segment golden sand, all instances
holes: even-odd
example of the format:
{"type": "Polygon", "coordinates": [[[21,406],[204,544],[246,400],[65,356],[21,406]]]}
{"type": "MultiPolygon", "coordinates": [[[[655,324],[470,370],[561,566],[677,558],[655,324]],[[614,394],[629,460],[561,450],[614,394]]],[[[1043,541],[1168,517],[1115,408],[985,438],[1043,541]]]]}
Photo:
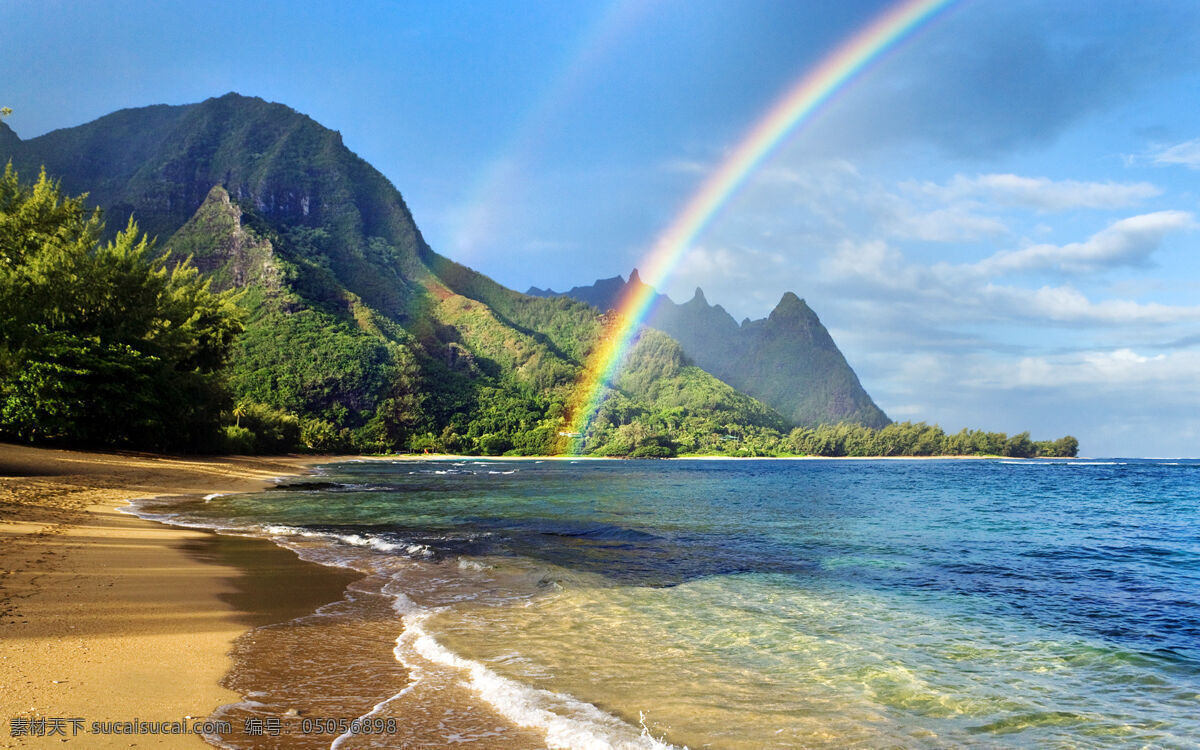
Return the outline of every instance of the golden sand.
{"type": "MultiPolygon", "coordinates": [[[[163,747],[204,746],[198,737],[85,735],[92,721],[188,721],[185,717],[204,718],[217,706],[239,698],[218,684],[228,669],[231,641],[255,623],[253,593],[247,595],[245,567],[219,562],[230,553],[203,555],[215,535],[151,523],[116,511],[127,499],[152,496],[255,490],[272,477],[301,473],[308,464],[333,459],[302,457],[254,458],[179,458],[127,453],[88,453],[0,445],[0,746],[60,746],[63,736],[12,737],[12,721],[84,718],[84,730],[72,741],[73,723],[59,723],[69,743],[84,747],[163,747]]],[[[324,573],[263,541],[253,556],[260,568],[326,578],[315,595],[329,595],[332,580],[342,586],[341,574],[324,573]]],[[[282,603],[266,598],[257,617],[288,616],[295,607],[315,606],[321,602],[282,603]]]]}

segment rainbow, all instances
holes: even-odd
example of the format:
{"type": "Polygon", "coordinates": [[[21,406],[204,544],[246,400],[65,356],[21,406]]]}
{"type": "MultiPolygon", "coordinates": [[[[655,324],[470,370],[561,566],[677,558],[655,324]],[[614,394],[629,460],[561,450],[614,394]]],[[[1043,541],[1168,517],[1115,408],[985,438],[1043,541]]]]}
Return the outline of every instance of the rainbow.
{"type": "Polygon", "coordinates": [[[640,326],[649,313],[655,290],[661,286],[695,239],[754,170],[796,128],[806,121],[827,101],[872,62],[921,25],[953,2],[953,0],[901,0],[887,9],[834,50],[780,97],[714,172],[710,174],[655,243],[639,265],[644,284],[629,287],[611,315],[600,341],[586,363],[576,396],[567,413],[567,437],[585,434],[604,398],[608,387],[636,340],[640,326]]]}

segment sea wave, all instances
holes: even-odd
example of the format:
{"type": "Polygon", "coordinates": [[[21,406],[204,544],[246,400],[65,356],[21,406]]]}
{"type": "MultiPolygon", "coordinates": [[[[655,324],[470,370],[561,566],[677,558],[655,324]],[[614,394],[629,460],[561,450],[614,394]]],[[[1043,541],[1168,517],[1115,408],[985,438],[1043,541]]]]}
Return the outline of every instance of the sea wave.
{"type": "MultiPolygon", "coordinates": [[[[383,714],[390,704],[405,697],[425,679],[433,679],[428,667],[465,676],[467,685],[482,701],[515,724],[544,734],[547,747],[593,750],[666,750],[677,747],[652,736],[644,724],[635,725],[570,695],[540,689],[497,674],[482,663],[467,659],[445,647],[423,626],[428,619],[448,606],[420,606],[401,590],[398,579],[382,587],[403,627],[394,644],[393,655],[408,671],[411,682],[402,690],[376,703],[360,720],[383,714]]],[[[141,518],[181,526],[205,529],[228,535],[250,536],[267,539],[298,554],[303,559],[323,565],[380,573],[407,559],[411,565],[430,560],[434,553],[427,545],[405,541],[388,534],[341,532],[281,524],[239,524],[227,522],[208,522],[150,505],[156,498],[133,502],[122,511],[141,518]]],[[[493,566],[460,556],[456,569],[467,575],[486,574],[493,566]]],[[[265,705],[247,695],[244,700],[222,707],[220,714],[240,708],[260,708],[265,705]]],[[[346,735],[334,738],[330,749],[340,748],[352,736],[346,735]]],[[[232,747],[215,737],[208,740],[219,747],[232,747]]]]}
{"type": "Polygon", "coordinates": [[[424,622],[443,608],[424,608],[417,605],[402,591],[389,591],[393,598],[393,607],[404,623],[404,630],[397,638],[393,654],[408,669],[414,682],[406,690],[415,686],[425,675],[420,659],[466,674],[470,689],[503,716],[519,726],[536,729],[545,735],[547,747],[592,750],[665,750],[676,747],[652,736],[644,725],[635,726],[593,705],[568,695],[536,688],[502,676],[477,661],[464,658],[444,646],[424,628],[424,622]]]}
{"type": "Polygon", "coordinates": [[[428,545],[405,540],[394,535],[366,533],[343,533],[292,526],[271,524],[258,527],[262,534],[273,539],[279,537],[281,541],[289,537],[299,537],[311,540],[328,541],[333,543],[371,549],[385,553],[402,553],[407,556],[428,558],[433,557],[434,552],[428,545]]]}

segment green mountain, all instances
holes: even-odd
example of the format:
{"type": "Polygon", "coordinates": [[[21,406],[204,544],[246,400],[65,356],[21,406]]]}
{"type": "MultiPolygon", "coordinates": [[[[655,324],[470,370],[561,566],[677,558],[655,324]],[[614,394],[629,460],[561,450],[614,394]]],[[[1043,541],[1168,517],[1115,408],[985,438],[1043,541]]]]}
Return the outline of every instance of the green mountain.
{"type": "MultiPolygon", "coordinates": [[[[892,422],[871,399],[814,311],[794,294],[788,291],[767,318],[739,323],[719,305],[710,305],[698,287],[692,300],[678,305],[665,295],[655,293],[647,324],[672,336],[697,365],[741,391],[772,407],[795,425],[813,427],[821,424],[854,423],[878,429],[892,422]]],[[[526,293],[544,297],[565,296],[583,301],[601,310],[611,309],[631,287],[645,287],[634,269],[627,282],[621,276],[599,280],[588,287],[576,287],[562,294],[533,287],[526,293]]]]}
{"type": "MultiPolygon", "coordinates": [[[[24,141],[0,122],[0,162],[9,161],[27,181],[44,168],[68,194],[88,193],[88,202],[103,209],[110,233],[132,216],[173,262],[190,257],[217,289],[236,289],[245,320],[228,365],[231,434],[250,448],[278,448],[296,439],[317,450],[425,449],[490,453],[549,453],[565,449],[562,433],[584,364],[605,330],[606,316],[575,300],[538,298],[517,293],[437,254],[426,244],[399,192],[376,170],[345,147],[339,134],[281,104],[230,94],[191,105],[130,109],[24,141]]],[[[656,331],[645,331],[580,445],[585,452],[648,455],[726,450],[731,434],[739,446],[776,439],[786,420],[692,364],[675,341],[656,331]]]]}

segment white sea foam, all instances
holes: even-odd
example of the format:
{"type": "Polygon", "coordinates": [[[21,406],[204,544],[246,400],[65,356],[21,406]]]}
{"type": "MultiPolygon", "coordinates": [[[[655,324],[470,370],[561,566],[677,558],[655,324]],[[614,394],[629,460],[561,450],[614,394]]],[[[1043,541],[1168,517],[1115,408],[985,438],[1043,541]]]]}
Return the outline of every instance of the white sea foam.
{"type": "MultiPolygon", "coordinates": [[[[351,726],[362,723],[374,716],[380,715],[388,704],[402,697],[412,690],[419,682],[410,671],[410,684],[397,693],[374,705],[371,710],[351,722],[351,726]]],[[[338,750],[344,742],[358,736],[354,730],[351,729],[334,739],[330,746],[330,750],[338,750]]]]}
{"type": "MultiPolygon", "coordinates": [[[[547,747],[627,750],[640,749],[663,750],[674,747],[653,737],[644,725],[636,726],[574,697],[532,687],[502,676],[478,662],[464,658],[447,649],[425,630],[423,623],[439,610],[422,608],[403,593],[385,588],[385,593],[392,597],[392,606],[405,625],[393,650],[395,658],[408,669],[411,682],[401,691],[378,703],[359,719],[365,719],[379,714],[391,703],[414,689],[428,675],[421,665],[422,660],[465,674],[467,686],[484,701],[516,725],[544,732],[547,747]]],[[[410,557],[427,557],[433,554],[428,545],[390,541],[372,534],[337,534],[281,524],[264,524],[246,528],[234,528],[224,525],[172,519],[168,522],[243,535],[266,536],[309,559],[306,551],[286,544],[288,538],[319,540],[391,553],[403,550],[410,557]]],[[[157,520],[171,519],[171,514],[146,512],[135,504],[125,509],[130,514],[157,520]]],[[[486,570],[489,566],[474,561],[459,560],[459,567],[465,570],[486,570]]],[[[222,707],[227,710],[239,706],[254,708],[264,705],[248,697],[242,701],[222,707]]],[[[314,562],[347,566],[348,562],[319,556],[314,562]]],[[[350,737],[343,735],[333,740],[330,748],[339,748],[350,737]]],[[[215,737],[208,740],[220,747],[231,747],[215,737]]]]}
{"type": "Polygon", "coordinates": [[[429,557],[433,556],[433,550],[424,544],[402,541],[390,541],[378,535],[349,533],[345,534],[317,531],[290,526],[269,524],[258,527],[263,534],[273,537],[298,537],[336,542],[356,547],[364,547],[387,553],[402,552],[410,556],[429,557]]]}
{"type": "Polygon", "coordinates": [[[393,600],[393,609],[403,618],[404,630],[395,642],[394,655],[409,671],[413,681],[405,692],[427,677],[417,661],[407,657],[414,654],[428,661],[466,674],[468,687],[503,716],[519,726],[535,729],[544,733],[547,747],[592,750],[629,750],[640,749],[663,750],[675,747],[652,737],[644,724],[634,726],[590,704],[570,696],[532,687],[501,676],[480,663],[460,656],[446,648],[424,629],[423,624],[440,609],[422,609],[403,593],[390,590],[393,600]]]}
{"type": "Polygon", "coordinates": [[[144,501],[152,501],[159,498],[140,498],[129,501],[128,505],[116,508],[119,512],[155,522],[190,528],[205,529],[231,535],[253,535],[243,527],[230,526],[226,523],[208,522],[203,522],[185,517],[181,514],[147,510],[144,506],[144,501]]]}
{"type": "MultiPolygon", "coordinates": [[[[221,720],[229,711],[240,708],[258,709],[267,708],[267,704],[248,698],[243,698],[243,700],[223,705],[217,708],[213,715],[214,719],[221,720]]],[[[202,734],[204,740],[213,746],[227,750],[238,750],[238,746],[229,744],[221,734],[202,734]]],[[[262,696],[262,693],[250,693],[256,695],[262,696]]]]}

